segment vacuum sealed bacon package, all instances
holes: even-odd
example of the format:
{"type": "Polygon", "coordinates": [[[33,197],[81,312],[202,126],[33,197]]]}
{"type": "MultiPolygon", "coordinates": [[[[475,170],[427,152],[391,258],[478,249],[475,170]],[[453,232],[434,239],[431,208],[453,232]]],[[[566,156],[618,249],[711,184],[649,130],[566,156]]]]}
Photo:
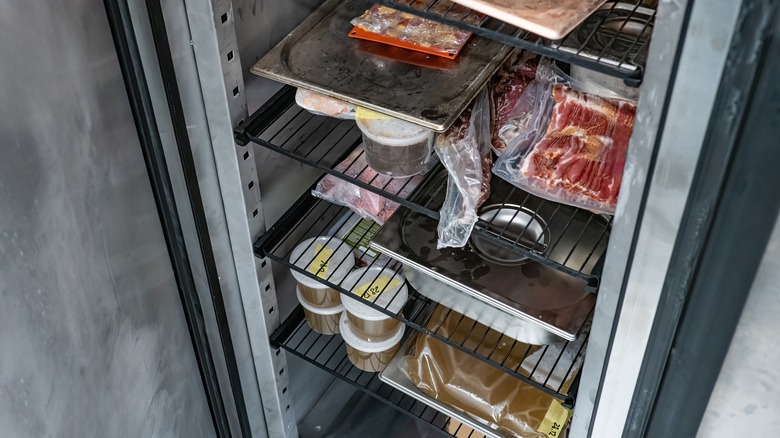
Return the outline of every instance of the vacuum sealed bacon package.
{"type": "MultiPolygon", "coordinates": [[[[380,195],[332,175],[327,175],[320,180],[312,194],[331,203],[348,207],[354,212],[364,218],[383,224],[399,206],[399,204],[380,195]]],[[[402,178],[394,178],[379,174],[369,167],[366,161],[362,144],[354,150],[351,154],[333,169],[337,171],[402,198],[408,197],[424,178],[423,174],[402,178]]]]}
{"type": "Polygon", "coordinates": [[[536,115],[547,121],[546,130],[537,132],[530,148],[520,136],[516,138],[497,161],[493,169],[494,174],[522,189],[543,198],[601,213],[614,214],[620,189],[629,140],[632,132],[636,110],[636,103],[626,100],[604,97],[579,91],[570,87],[553,74],[538,72],[535,81],[537,88],[533,92],[538,94],[546,104],[536,109],[536,115]]]}
{"type": "Polygon", "coordinates": [[[440,218],[438,226],[438,248],[453,247],[459,248],[465,245],[478,218],[477,211],[489,196],[492,161],[492,155],[490,147],[490,137],[491,121],[488,94],[482,91],[469,108],[465,110],[451,128],[436,138],[435,151],[448,173],[447,191],[443,205],[440,210],[440,218]]]}

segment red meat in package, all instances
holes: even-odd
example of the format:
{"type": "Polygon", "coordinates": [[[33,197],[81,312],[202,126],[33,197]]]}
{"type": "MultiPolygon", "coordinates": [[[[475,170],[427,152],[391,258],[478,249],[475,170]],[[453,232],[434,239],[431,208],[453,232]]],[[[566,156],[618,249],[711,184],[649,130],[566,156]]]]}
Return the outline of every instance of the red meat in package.
{"type": "MultiPolygon", "coordinates": [[[[327,175],[320,180],[312,194],[320,198],[336,204],[348,207],[357,214],[364,218],[383,224],[394,212],[398,208],[399,204],[380,195],[351,183],[333,175],[327,175]]],[[[362,144],[352,152],[349,156],[336,166],[334,170],[391,194],[404,198],[408,197],[424,178],[420,175],[403,178],[393,178],[379,174],[369,167],[366,161],[362,144]]]]}

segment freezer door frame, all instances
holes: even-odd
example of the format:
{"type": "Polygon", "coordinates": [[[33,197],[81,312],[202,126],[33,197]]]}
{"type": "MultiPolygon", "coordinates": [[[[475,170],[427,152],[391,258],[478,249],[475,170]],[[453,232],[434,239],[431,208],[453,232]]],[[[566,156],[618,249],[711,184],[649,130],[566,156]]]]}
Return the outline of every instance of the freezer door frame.
{"type": "MultiPolygon", "coordinates": [[[[624,431],[623,437],[662,436],[696,436],[740,319],[751,317],[742,311],[751,292],[780,212],[780,112],[778,108],[780,68],[780,9],[775,1],[745,2],[736,20],[740,25],[733,35],[713,114],[676,243],[624,431]]],[[[762,327],[764,337],[772,332],[771,327],[762,327]]],[[[751,364],[752,367],[771,367],[773,364],[751,364]]],[[[754,348],[760,349],[762,340],[755,339],[754,348]]],[[[757,427],[746,423],[745,431],[757,427]]]]}
{"type": "Polygon", "coordinates": [[[624,431],[656,315],[696,170],[709,128],[717,114],[716,97],[728,61],[729,43],[739,24],[739,12],[748,7],[747,2],[726,0],[690,1],[659,3],[637,115],[603,274],[572,427],[572,436],[587,437],[617,436],[624,431]]]}

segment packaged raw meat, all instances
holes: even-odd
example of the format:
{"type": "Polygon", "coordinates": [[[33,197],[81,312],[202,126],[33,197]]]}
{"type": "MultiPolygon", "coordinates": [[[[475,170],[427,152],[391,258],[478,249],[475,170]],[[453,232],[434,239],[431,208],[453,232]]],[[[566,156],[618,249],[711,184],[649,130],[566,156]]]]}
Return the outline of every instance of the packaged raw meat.
{"type": "MultiPolygon", "coordinates": [[[[336,204],[348,207],[363,218],[370,219],[382,224],[387,220],[398,207],[397,203],[375,193],[357,186],[333,175],[327,175],[320,180],[312,194],[320,198],[336,204]]],[[[394,178],[379,174],[369,167],[366,161],[363,146],[357,148],[344,160],[333,169],[337,171],[395,195],[404,198],[410,195],[424,178],[420,175],[404,178],[394,178]]]]}
{"type": "Polygon", "coordinates": [[[533,118],[538,112],[538,107],[541,103],[538,89],[538,84],[533,82],[536,75],[538,60],[536,56],[528,56],[525,51],[511,57],[491,80],[491,104],[494,120],[491,140],[493,149],[497,155],[501,155],[505,149],[507,144],[519,136],[524,136],[524,141],[532,141],[539,124],[539,117],[533,118]]]}
{"type": "Polygon", "coordinates": [[[440,212],[437,247],[463,247],[469,239],[472,229],[478,219],[477,210],[489,196],[492,161],[492,155],[490,147],[490,110],[487,92],[483,91],[453,125],[450,129],[436,139],[435,150],[440,160],[449,172],[446,197],[440,212]]]}
{"type": "Polygon", "coordinates": [[[553,106],[546,131],[528,152],[515,141],[497,161],[493,169],[495,174],[524,190],[544,198],[602,213],[614,214],[621,183],[624,165],[635,116],[636,105],[629,101],[598,96],[575,90],[564,85],[550,83],[548,95],[553,106]]]}
{"type": "MultiPolygon", "coordinates": [[[[350,22],[358,28],[384,38],[393,39],[426,49],[431,49],[444,55],[448,54],[452,56],[458,53],[472,33],[385,6],[374,5],[361,16],[354,19],[350,22]]],[[[404,0],[397,2],[418,9],[425,9],[436,12],[454,20],[463,20],[476,25],[480,24],[487,17],[482,14],[473,13],[470,9],[442,0],[404,0]]]]}
{"type": "Polygon", "coordinates": [[[297,105],[316,115],[333,117],[336,118],[353,120],[355,117],[356,108],[353,104],[306,89],[298,88],[296,92],[295,100],[297,105]]]}

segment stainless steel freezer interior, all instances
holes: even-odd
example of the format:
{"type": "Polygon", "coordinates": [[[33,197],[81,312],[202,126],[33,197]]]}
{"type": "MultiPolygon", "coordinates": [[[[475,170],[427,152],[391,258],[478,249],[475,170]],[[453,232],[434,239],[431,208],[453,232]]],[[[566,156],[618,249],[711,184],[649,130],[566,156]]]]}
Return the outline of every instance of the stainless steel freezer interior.
{"type": "MultiPolygon", "coordinates": [[[[235,143],[234,130],[279,90],[281,85],[251,74],[249,69],[323,2],[316,0],[187,0],[163,3],[83,0],[66,8],[52,2],[34,6],[0,5],[0,82],[0,137],[5,144],[0,167],[0,361],[0,428],[13,436],[72,435],[212,436],[216,434],[264,437],[382,435],[391,436],[442,436],[447,416],[395,391],[351,366],[318,360],[319,352],[279,344],[276,338],[304,329],[288,267],[257,255],[253,246],[322,174],[320,170],[258,145],[235,143]],[[132,86],[120,44],[111,45],[111,30],[138,41],[135,84],[147,87],[154,118],[134,126],[139,96],[126,92],[132,86]],[[161,195],[150,179],[141,127],[155,125],[169,180],[171,205],[154,204],[161,195]],[[176,294],[181,285],[175,254],[186,255],[194,296],[203,305],[197,320],[208,347],[193,348],[189,311],[176,294]],[[165,210],[178,212],[182,235],[172,244],[159,216],[165,210]],[[107,19],[104,6],[126,8],[128,16],[123,26],[107,19]],[[210,372],[198,367],[205,356],[214,360],[210,372]],[[371,415],[356,415],[355,404],[371,409],[371,415]],[[209,409],[217,391],[223,410],[209,409]],[[404,413],[388,407],[396,397],[404,413]]],[[[713,114],[721,78],[750,1],[659,1],[617,213],[612,221],[607,254],[598,291],[571,428],[571,437],[633,436],[625,427],[677,235],[713,114]]],[[[773,424],[765,405],[747,405],[738,413],[723,405],[729,379],[744,381],[757,378],[733,356],[758,354],[744,345],[753,325],[769,326],[774,303],[766,299],[775,235],[755,285],[743,319],[698,435],[711,437],[718,413],[759,414],[764,424],[773,424]]],[[[578,277],[592,281],[592,265],[578,277]]],[[[760,375],[775,379],[770,369],[760,375]]]]}

